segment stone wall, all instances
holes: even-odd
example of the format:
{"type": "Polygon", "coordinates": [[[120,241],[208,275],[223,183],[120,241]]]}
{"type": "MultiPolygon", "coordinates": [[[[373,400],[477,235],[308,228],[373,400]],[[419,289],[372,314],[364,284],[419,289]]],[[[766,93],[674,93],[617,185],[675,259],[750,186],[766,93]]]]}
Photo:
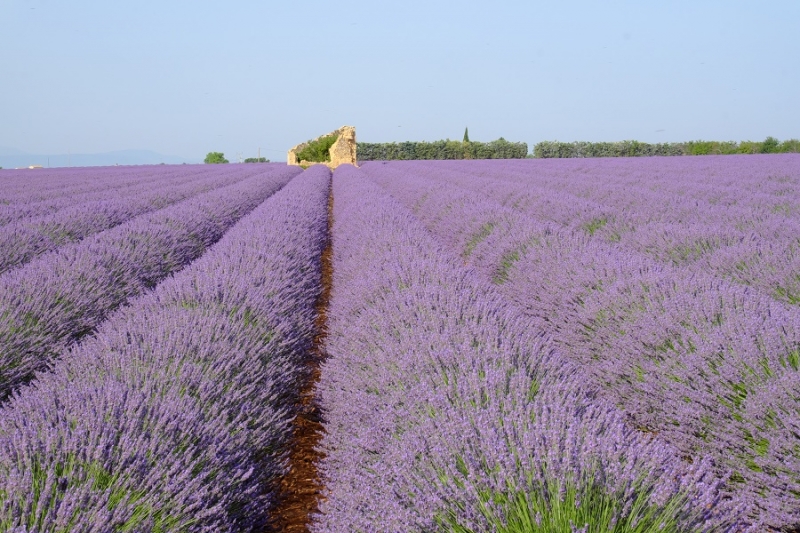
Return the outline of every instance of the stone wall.
{"type": "Polygon", "coordinates": [[[326,136],[337,135],[337,140],[331,147],[329,151],[331,161],[322,163],[302,161],[298,161],[296,154],[304,149],[309,144],[307,142],[299,144],[290,149],[287,155],[287,163],[290,165],[301,165],[326,164],[329,168],[333,169],[342,164],[346,163],[356,165],[357,163],[357,151],[355,127],[349,126],[343,126],[335,131],[322,135],[308,142],[313,142],[326,136]]]}

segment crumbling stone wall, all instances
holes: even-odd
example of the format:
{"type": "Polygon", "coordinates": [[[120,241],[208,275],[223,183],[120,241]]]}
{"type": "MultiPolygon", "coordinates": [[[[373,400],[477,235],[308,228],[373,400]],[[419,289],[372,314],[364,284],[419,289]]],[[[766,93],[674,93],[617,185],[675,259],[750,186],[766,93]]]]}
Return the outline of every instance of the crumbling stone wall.
{"type": "Polygon", "coordinates": [[[301,165],[326,164],[329,168],[333,169],[344,163],[357,165],[357,156],[355,127],[349,126],[344,126],[334,131],[320,136],[310,142],[315,141],[327,136],[338,135],[336,142],[331,147],[329,151],[331,161],[322,163],[303,161],[298,161],[297,154],[307,146],[308,142],[299,144],[290,149],[287,156],[287,163],[290,165],[301,165]]]}

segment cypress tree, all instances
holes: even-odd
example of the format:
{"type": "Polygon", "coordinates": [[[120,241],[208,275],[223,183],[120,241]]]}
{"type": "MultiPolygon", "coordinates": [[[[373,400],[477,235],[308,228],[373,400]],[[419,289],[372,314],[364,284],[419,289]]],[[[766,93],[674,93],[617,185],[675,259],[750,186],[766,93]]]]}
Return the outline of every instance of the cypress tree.
{"type": "Polygon", "coordinates": [[[463,138],[463,142],[466,143],[471,142],[469,141],[468,132],[468,128],[465,128],[464,136],[463,138]]]}

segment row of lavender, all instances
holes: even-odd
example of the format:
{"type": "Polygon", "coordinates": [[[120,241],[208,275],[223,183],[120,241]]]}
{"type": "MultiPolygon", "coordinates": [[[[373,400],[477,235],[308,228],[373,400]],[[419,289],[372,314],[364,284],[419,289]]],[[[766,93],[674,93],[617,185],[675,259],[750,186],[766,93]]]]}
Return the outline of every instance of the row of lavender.
{"type": "Polygon", "coordinates": [[[197,167],[164,167],[131,168],[127,167],[64,169],[54,169],[33,173],[8,171],[3,174],[0,192],[0,226],[16,220],[53,213],[63,208],[90,201],[108,200],[140,187],[157,186],[167,181],[177,184],[187,182],[199,177],[219,173],[221,169],[197,167]]]}
{"type": "MultiPolygon", "coordinates": [[[[142,214],[160,209],[184,199],[190,198],[205,192],[241,181],[254,173],[245,172],[241,170],[197,173],[189,171],[174,176],[162,175],[158,182],[139,182],[129,187],[110,187],[102,192],[101,200],[75,193],[71,198],[75,203],[47,214],[14,220],[0,228],[0,274],[12,268],[20,266],[38,255],[113,227],[142,214]]],[[[109,177],[109,184],[115,183],[109,177]]]]}
{"type": "Polygon", "coordinates": [[[320,165],[298,176],[232,228],[201,258],[112,316],[93,337],[63,352],[53,368],[16,394],[0,411],[0,530],[18,533],[38,531],[200,531],[215,532],[264,530],[275,498],[276,482],[286,470],[286,451],[298,393],[296,385],[307,372],[304,360],[314,334],[314,306],[321,289],[320,257],[327,238],[327,202],[331,173],[320,165]]]}
{"type": "Polygon", "coordinates": [[[74,191],[83,193],[102,190],[113,187],[116,182],[127,183],[151,179],[157,174],[170,167],[92,167],[88,168],[66,168],[40,169],[36,172],[30,172],[26,169],[20,170],[6,170],[2,177],[4,187],[0,193],[0,203],[6,204],[13,199],[14,203],[25,203],[52,198],[74,191]]]}
{"type": "Polygon", "coordinates": [[[116,227],[45,254],[19,268],[10,270],[0,276],[0,398],[4,398],[31,377],[35,371],[43,369],[56,354],[94,329],[111,312],[130,298],[154,286],[162,279],[198,257],[236,222],[287,183],[299,170],[276,165],[263,173],[176,203],[166,208],[136,217],[116,227]]]}
{"type": "MultiPolygon", "coordinates": [[[[686,456],[711,456],[719,473],[733,472],[727,490],[748,503],[747,515],[775,528],[800,523],[800,457],[797,452],[800,423],[800,375],[800,309],[773,298],[767,291],[747,287],[693,264],[665,263],[635,248],[599,238],[583,224],[557,224],[553,219],[561,214],[530,201],[527,207],[501,204],[483,183],[487,179],[497,183],[508,178],[503,165],[474,162],[471,172],[482,177],[458,177],[457,165],[365,164],[362,170],[409,207],[435,236],[524,314],[534,331],[549,331],[557,350],[580,365],[584,379],[599,389],[601,395],[622,408],[636,426],[667,440],[686,456]]],[[[555,190],[538,191],[538,161],[528,166],[528,194],[540,196],[539,204],[568,208],[569,202],[555,190]]],[[[788,195],[796,194],[800,169],[785,168],[780,180],[788,195]]],[[[651,170],[654,175],[666,171],[657,160],[651,170]]],[[[631,187],[627,198],[648,195],[631,187]]],[[[775,234],[773,246],[791,245],[775,234]]],[[[735,218],[735,203],[726,215],[735,218]]],[[[655,179],[655,185],[670,181],[655,179]]]]}
{"type": "Polygon", "coordinates": [[[677,449],[626,424],[626,416],[602,396],[577,366],[478,274],[462,267],[460,257],[439,244],[410,212],[354,168],[342,166],[334,173],[333,288],[329,313],[327,359],[321,372],[320,395],[327,422],[322,469],[326,494],[313,528],[319,532],[426,531],[478,532],[489,531],[739,531],[744,510],[736,499],[725,498],[721,489],[725,477],[712,475],[710,463],[697,454],[691,464],[682,460],[677,449]]]}
{"type": "MultiPolygon", "coordinates": [[[[709,211],[714,217],[725,216],[724,207],[737,206],[736,219],[792,213],[798,214],[797,201],[800,197],[794,182],[798,158],[795,153],[772,158],[758,156],[751,159],[735,157],[728,161],[723,158],[696,159],[612,160],[585,160],[581,163],[563,163],[541,162],[536,167],[536,179],[531,181],[531,163],[508,161],[499,162],[492,172],[479,165],[449,164],[438,167],[457,171],[461,177],[480,176],[488,179],[483,190],[497,198],[505,194],[519,197],[525,207],[536,210],[537,206],[524,200],[537,192],[567,211],[544,211],[539,204],[538,213],[566,224],[574,223],[574,217],[590,213],[591,206],[626,211],[626,216],[633,217],[636,227],[651,222],[674,222],[687,221],[709,211]],[[499,184],[525,186],[517,189],[497,190],[499,184]],[[567,198],[584,204],[571,205],[567,198]],[[560,194],[551,198],[556,190],[560,194]]],[[[476,186],[481,182],[465,179],[461,185],[476,186]]]]}
{"type": "Polygon", "coordinates": [[[779,300],[794,304],[800,303],[800,192],[798,181],[799,155],[788,154],[772,159],[765,157],[747,158],[659,159],[652,161],[622,160],[598,160],[558,165],[546,162],[535,166],[536,177],[532,179],[532,165],[508,160],[487,170],[482,165],[438,164],[436,178],[485,195],[508,207],[560,226],[584,230],[605,240],[650,256],[661,262],[693,267],[697,271],[711,272],[761,290],[779,300]]]}

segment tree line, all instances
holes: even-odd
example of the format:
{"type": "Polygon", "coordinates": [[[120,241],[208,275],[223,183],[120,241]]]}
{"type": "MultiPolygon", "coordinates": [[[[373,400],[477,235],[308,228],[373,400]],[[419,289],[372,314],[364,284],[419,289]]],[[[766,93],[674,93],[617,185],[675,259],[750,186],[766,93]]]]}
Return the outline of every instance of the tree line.
{"type": "Polygon", "coordinates": [[[533,158],[568,158],[613,157],[670,156],[704,155],[754,154],[763,153],[800,153],[800,140],[790,139],[782,142],[771,136],[762,141],[694,141],[670,143],[646,143],[633,140],[614,142],[570,142],[548,141],[537,143],[534,147],[533,158]]]}
{"type": "Polygon", "coordinates": [[[449,140],[390,143],[357,143],[357,156],[359,161],[388,160],[446,160],[469,159],[516,159],[528,157],[528,144],[523,142],[509,142],[502,138],[489,142],[477,142],[468,140],[468,133],[465,131],[465,140],[461,141],[449,140]]]}
{"type": "MultiPolygon", "coordinates": [[[[226,164],[230,162],[226,159],[223,152],[209,152],[205,158],[204,161],[205,164],[226,164]]],[[[268,163],[271,161],[269,159],[262,157],[245,158],[243,163],[268,163]]]]}

